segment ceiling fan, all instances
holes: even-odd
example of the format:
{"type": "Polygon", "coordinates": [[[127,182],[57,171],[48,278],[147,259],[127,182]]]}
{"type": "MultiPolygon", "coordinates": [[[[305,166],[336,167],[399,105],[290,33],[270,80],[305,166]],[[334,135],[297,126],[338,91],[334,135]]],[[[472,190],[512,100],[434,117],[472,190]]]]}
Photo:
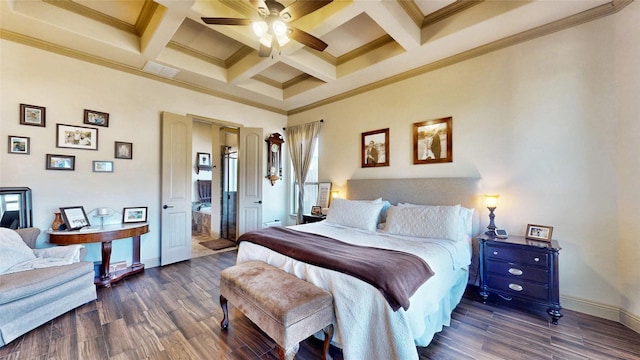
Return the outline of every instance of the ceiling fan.
{"type": "Polygon", "coordinates": [[[289,22],[297,19],[315,11],[332,2],[334,0],[298,0],[286,7],[274,0],[250,0],[251,4],[255,6],[259,17],[255,20],[250,19],[234,18],[204,17],[201,18],[204,23],[212,25],[251,25],[254,33],[258,36],[260,43],[259,56],[266,57],[270,55],[273,49],[282,47],[292,39],[318,51],[322,51],[328,46],[325,42],[310,34],[287,24],[289,22]]]}

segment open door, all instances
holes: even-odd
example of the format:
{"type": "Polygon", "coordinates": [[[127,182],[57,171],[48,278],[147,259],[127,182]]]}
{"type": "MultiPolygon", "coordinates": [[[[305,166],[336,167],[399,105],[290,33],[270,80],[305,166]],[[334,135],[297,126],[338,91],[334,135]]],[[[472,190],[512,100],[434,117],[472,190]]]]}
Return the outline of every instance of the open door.
{"type": "Polygon", "coordinates": [[[263,137],[263,128],[240,128],[238,159],[238,210],[237,212],[238,236],[246,232],[262,228],[262,187],[264,179],[263,174],[262,161],[263,147],[266,146],[263,137]]]}
{"type": "Polygon", "coordinates": [[[161,266],[189,259],[191,258],[191,208],[192,186],[191,172],[192,132],[192,118],[163,111],[162,116],[162,182],[161,239],[161,266]]]}

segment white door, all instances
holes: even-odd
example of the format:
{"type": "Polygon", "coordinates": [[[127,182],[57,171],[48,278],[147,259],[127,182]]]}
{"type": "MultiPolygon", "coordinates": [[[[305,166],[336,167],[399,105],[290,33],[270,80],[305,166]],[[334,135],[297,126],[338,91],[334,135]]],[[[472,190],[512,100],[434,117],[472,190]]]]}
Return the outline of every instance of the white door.
{"type": "Polygon", "coordinates": [[[162,174],[161,247],[161,266],[189,259],[191,258],[191,216],[192,180],[191,176],[192,170],[191,164],[192,140],[192,118],[164,112],[162,112],[162,174]]]}
{"type": "Polygon", "coordinates": [[[262,164],[263,147],[266,146],[263,137],[263,128],[240,128],[238,159],[238,213],[237,211],[238,236],[246,232],[262,228],[262,186],[264,179],[262,164]]]}

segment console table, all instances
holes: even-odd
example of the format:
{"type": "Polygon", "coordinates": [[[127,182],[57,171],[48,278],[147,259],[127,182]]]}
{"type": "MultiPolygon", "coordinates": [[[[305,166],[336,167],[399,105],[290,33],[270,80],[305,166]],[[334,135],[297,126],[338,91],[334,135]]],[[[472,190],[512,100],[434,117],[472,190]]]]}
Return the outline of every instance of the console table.
{"type": "Polygon", "coordinates": [[[132,224],[119,224],[99,226],[94,228],[88,228],[72,231],[47,231],[51,243],[59,245],[81,244],[101,242],[102,250],[102,261],[100,269],[100,275],[95,277],[94,284],[101,286],[110,287],[111,283],[118,281],[127,276],[144,271],[144,264],[140,263],[140,236],[148,232],[148,223],[134,223],[132,224]],[[112,245],[113,240],[125,239],[130,237],[133,239],[133,254],[131,266],[113,273],[109,273],[109,269],[112,245]]]}

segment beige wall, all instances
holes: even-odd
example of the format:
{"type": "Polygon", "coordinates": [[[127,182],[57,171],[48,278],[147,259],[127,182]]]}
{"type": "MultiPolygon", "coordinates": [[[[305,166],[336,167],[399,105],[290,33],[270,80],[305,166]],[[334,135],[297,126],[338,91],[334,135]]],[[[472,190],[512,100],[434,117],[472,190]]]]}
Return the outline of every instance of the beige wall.
{"type": "MultiPolygon", "coordinates": [[[[619,231],[619,264],[620,286],[622,293],[621,305],[623,310],[623,322],[629,323],[634,315],[637,322],[640,315],[640,243],[638,239],[640,232],[640,135],[640,69],[639,65],[640,53],[640,25],[640,3],[636,1],[622,12],[616,16],[615,28],[616,32],[616,57],[615,70],[618,128],[618,142],[619,152],[617,174],[618,184],[618,212],[619,216],[617,224],[619,231]]],[[[640,326],[634,329],[640,333],[640,326]]]]}
{"type": "MultiPolygon", "coordinates": [[[[150,233],[142,237],[141,259],[148,266],[157,265],[160,252],[160,124],[162,110],[182,115],[190,113],[204,117],[261,128],[268,134],[282,129],[286,122],[285,116],[242,105],[103,67],[2,40],[0,44],[0,136],[2,147],[0,151],[0,186],[29,186],[33,191],[34,225],[44,231],[49,227],[53,219],[53,213],[57,207],[82,205],[87,211],[104,206],[121,211],[124,206],[149,206],[150,233]],[[110,113],[109,128],[99,128],[99,150],[95,151],[55,148],[56,123],[82,125],[84,108],[110,113]],[[46,107],[46,128],[19,125],[19,103],[46,107]],[[72,172],[45,170],[45,154],[76,155],[76,170],[72,172]],[[31,138],[31,155],[7,154],[7,135],[26,136],[31,138]],[[114,159],[114,141],[133,142],[133,160],[114,159]],[[92,173],[91,160],[114,160],[115,173],[92,173]]],[[[273,187],[264,179],[265,199],[263,210],[270,218],[276,214],[284,214],[287,190],[282,183],[273,187]]],[[[111,261],[131,260],[131,240],[114,241],[111,261]]],[[[89,244],[88,260],[100,260],[100,251],[98,244],[89,244]]],[[[46,241],[46,235],[41,235],[38,240],[39,245],[46,241]]]]}
{"type": "MultiPolygon", "coordinates": [[[[626,224],[638,220],[638,142],[640,138],[637,122],[638,93],[637,42],[631,45],[636,49],[621,71],[635,73],[616,98],[616,57],[626,57],[626,44],[617,46],[615,20],[625,16],[626,43],[640,38],[637,22],[638,4],[633,4],[621,14],[609,17],[470,60],[335,103],[290,116],[289,126],[319,118],[324,119],[320,143],[320,181],[332,181],[334,186],[342,187],[349,178],[384,178],[466,176],[482,177],[484,192],[501,194],[496,214],[496,224],[514,234],[523,235],[528,223],[554,226],[554,238],[560,240],[560,288],[563,306],[617,319],[621,306],[638,320],[640,316],[637,268],[640,244],[637,225],[626,224]],[[453,116],[453,164],[412,165],[412,122],[453,116]],[[361,169],[361,133],[389,127],[390,131],[390,167],[361,169]],[[621,99],[629,108],[618,115],[618,103],[621,99]]],[[[489,222],[486,209],[481,215],[483,227],[489,222]]]]}

